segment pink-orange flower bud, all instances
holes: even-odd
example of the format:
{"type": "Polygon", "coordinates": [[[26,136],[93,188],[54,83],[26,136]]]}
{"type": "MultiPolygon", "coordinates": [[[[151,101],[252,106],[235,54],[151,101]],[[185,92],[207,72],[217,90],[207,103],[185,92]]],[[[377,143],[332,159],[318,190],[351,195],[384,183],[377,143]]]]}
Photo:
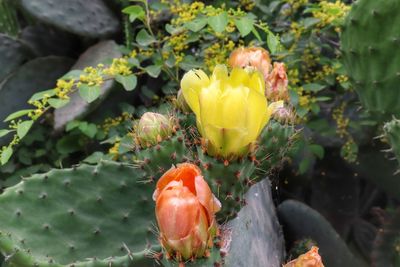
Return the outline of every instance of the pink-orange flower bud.
{"type": "Polygon", "coordinates": [[[215,213],[219,211],[222,206],[212,193],[207,183],[201,175],[201,171],[196,165],[185,163],[172,168],[163,175],[157,183],[153,198],[156,202],[156,216],[160,232],[160,242],[166,251],[168,256],[175,256],[179,261],[206,256],[209,248],[212,247],[213,241],[217,231],[217,225],[215,219],[215,213]]]}
{"type": "Polygon", "coordinates": [[[281,100],[288,101],[289,99],[288,88],[288,79],[285,66],[284,63],[275,62],[274,65],[273,69],[271,73],[268,77],[266,83],[266,95],[268,100],[276,101],[281,100]]]}
{"type": "Polygon", "coordinates": [[[318,247],[313,246],[307,253],[301,255],[296,259],[291,261],[283,266],[284,267],[324,267],[321,257],[318,253],[318,247]]]}
{"type": "Polygon", "coordinates": [[[228,62],[231,68],[238,67],[251,67],[255,68],[263,74],[265,81],[268,77],[272,67],[271,64],[271,60],[268,51],[260,47],[253,47],[247,48],[241,47],[234,50],[231,54],[228,62]]]}

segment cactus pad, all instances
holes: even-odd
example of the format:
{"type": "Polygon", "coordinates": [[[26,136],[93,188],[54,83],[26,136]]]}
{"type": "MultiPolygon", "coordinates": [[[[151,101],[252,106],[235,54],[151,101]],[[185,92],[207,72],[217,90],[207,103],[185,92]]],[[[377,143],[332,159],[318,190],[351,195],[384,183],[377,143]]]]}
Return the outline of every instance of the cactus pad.
{"type": "Polygon", "coordinates": [[[244,195],[250,186],[257,182],[257,178],[252,176],[256,168],[254,162],[246,158],[240,159],[236,161],[225,162],[209,156],[203,153],[202,149],[198,146],[197,152],[198,161],[204,177],[210,186],[217,198],[223,203],[221,211],[217,215],[218,219],[223,220],[230,219],[235,217],[240,208],[245,204],[244,195]]]}
{"type": "Polygon", "coordinates": [[[186,148],[183,134],[181,131],[177,131],[173,136],[165,140],[154,146],[142,149],[143,148],[138,148],[135,154],[136,159],[136,163],[149,174],[148,178],[153,180],[158,179],[161,175],[172,167],[172,165],[184,162],[190,159],[190,151],[186,148]]]}
{"type": "Polygon", "coordinates": [[[400,17],[398,15],[400,11],[400,2],[397,0],[387,0],[383,1],[369,0],[360,0],[353,4],[351,12],[347,16],[346,23],[341,37],[341,41],[344,63],[354,87],[358,93],[362,102],[368,110],[378,113],[393,114],[400,114],[400,107],[397,102],[400,98],[400,55],[399,51],[400,39],[399,33],[400,17]]]}
{"type": "Polygon", "coordinates": [[[47,173],[34,175],[15,186],[7,189],[0,197],[0,204],[2,208],[0,212],[0,250],[7,258],[7,266],[31,267],[36,266],[149,266],[144,263],[147,248],[156,243],[156,238],[152,232],[154,220],[154,204],[151,196],[153,189],[152,185],[141,183],[145,174],[140,170],[121,164],[109,162],[101,162],[96,166],[83,165],[71,169],[53,170],[47,173]]]}
{"type": "Polygon", "coordinates": [[[289,149],[294,141],[296,135],[296,131],[293,125],[283,125],[275,121],[271,121],[264,129],[260,136],[259,147],[256,153],[256,157],[260,164],[258,168],[264,175],[269,174],[273,169],[281,167],[283,161],[286,156],[289,149]]]}

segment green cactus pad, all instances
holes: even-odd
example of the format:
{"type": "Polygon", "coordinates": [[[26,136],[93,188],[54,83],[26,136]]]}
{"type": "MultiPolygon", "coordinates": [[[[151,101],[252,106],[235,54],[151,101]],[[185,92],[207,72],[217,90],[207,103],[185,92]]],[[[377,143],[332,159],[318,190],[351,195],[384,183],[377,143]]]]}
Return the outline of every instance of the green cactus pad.
{"type": "Polygon", "coordinates": [[[399,33],[400,27],[400,2],[397,0],[387,0],[383,1],[369,0],[359,0],[353,4],[351,12],[348,14],[343,32],[341,38],[341,44],[343,52],[343,57],[345,66],[355,89],[359,95],[362,102],[368,110],[376,113],[393,114],[400,114],[400,107],[397,102],[400,98],[400,54],[399,50],[400,44],[400,37],[399,33]]]}
{"type": "Polygon", "coordinates": [[[222,202],[222,210],[217,215],[220,221],[223,221],[235,217],[240,208],[245,204],[244,195],[250,186],[257,182],[257,177],[252,176],[256,168],[254,162],[246,158],[224,163],[224,162],[213,157],[211,157],[204,153],[200,147],[197,147],[197,153],[198,163],[202,171],[203,175],[207,181],[216,197],[222,202]]]}
{"type": "Polygon", "coordinates": [[[96,166],[83,165],[69,169],[53,170],[47,173],[34,175],[15,186],[7,189],[0,197],[0,222],[0,252],[6,256],[6,266],[30,267],[35,266],[76,266],[151,266],[152,259],[148,259],[150,248],[157,243],[155,234],[153,233],[155,220],[154,215],[154,203],[151,197],[154,185],[141,183],[145,178],[145,173],[139,169],[112,162],[101,162],[96,166]]]}
{"type": "Polygon", "coordinates": [[[74,0],[63,1],[53,0],[19,0],[20,6],[28,13],[37,19],[45,23],[75,34],[82,36],[94,38],[109,36],[119,31],[119,22],[116,16],[108,8],[102,0],[92,0],[88,1],[74,0]]]}
{"type": "Polygon", "coordinates": [[[172,165],[178,164],[187,161],[191,159],[190,151],[186,148],[185,143],[183,132],[178,131],[170,138],[165,140],[154,146],[146,148],[138,148],[135,154],[136,162],[139,167],[145,170],[149,175],[149,179],[153,180],[158,179],[161,175],[172,167],[172,165]]]}
{"type": "Polygon", "coordinates": [[[29,50],[20,42],[4,34],[0,34],[0,81],[2,80],[9,74],[13,71],[26,60],[28,59],[28,55],[29,50]]]}
{"type": "Polygon", "coordinates": [[[261,134],[259,142],[258,141],[259,146],[256,152],[256,157],[260,164],[257,169],[257,171],[265,176],[275,169],[280,168],[291,146],[295,139],[297,133],[295,129],[294,125],[286,124],[283,125],[276,121],[270,121],[267,127],[266,126],[261,134]]]}
{"type": "MultiPolygon", "coordinates": [[[[106,81],[102,84],[100,97],[96,102],[89,103],[80,97],[78,92],[73,93],[70,98],[70,102],[65,106],[54,111],[54,129],[58,131],[62,130],[69,121],[83,117],[100,104],[105,99],[112,89],[115,81],[109,80],[111,81],[106,81]]],[[[113,40],[109,40],[105,41],[102,41],[85,51],[71,69],[74,70],[81,70],[90,66],[96,67],[98,63],[105,63],[106,60],[110,60],[114,58],[118,58],[122,56],[121,52],[118,50],[118,46],[113,40]]]]}
{"type": "Polygon", "coordinates": [[[400,266],[400,253],[399,249],[400,243],[400,210],[398,209],[390,214],[388,214],[387,219],[382,229],[378,231],[378,233],[375,240],[371,257],[373,266],[380,267],[396,267],[400,266]]]}
{"type": "Polygon", "coordinates": [[[315,241],[320,249],[320,253],[323,259],[323,263],[327,266],[353,266],[362,267],[367,265],[357,258],[351,252],[344,241],[340,238],[339,234],[335,231],[331,225],[323,216],[313,209],[306,205],[298,201],[292,200],[286,200],[278,206],[278,215],[283,226],[284,232],[287,239],[290,243],[306,238],[310,238],[315,241]]]}

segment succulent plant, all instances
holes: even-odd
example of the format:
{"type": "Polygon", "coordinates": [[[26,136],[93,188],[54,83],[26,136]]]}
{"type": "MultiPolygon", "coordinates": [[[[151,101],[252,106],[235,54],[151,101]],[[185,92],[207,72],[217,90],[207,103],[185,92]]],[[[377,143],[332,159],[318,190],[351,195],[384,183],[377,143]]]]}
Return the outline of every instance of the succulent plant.
{"type": "Polygon", "coordinates": [[[366,108],[379,116],[386,118],[392,114],[396,115],[400,115],[400,108],[397,102],[400,97],[400,90],[397,88],[400,81],[400,54],[397,48],[400,41],[398,34],[398,27],[400,19],[397,15],[400,11],[400,3],[396,0],[381,1],[367,0],[361,0],[354,3],[350,12],[347,17],[341,38],[341,44],[343,52],[344,64],[351,79],[351,81],[359,96],[361,101],[366,108]]]}

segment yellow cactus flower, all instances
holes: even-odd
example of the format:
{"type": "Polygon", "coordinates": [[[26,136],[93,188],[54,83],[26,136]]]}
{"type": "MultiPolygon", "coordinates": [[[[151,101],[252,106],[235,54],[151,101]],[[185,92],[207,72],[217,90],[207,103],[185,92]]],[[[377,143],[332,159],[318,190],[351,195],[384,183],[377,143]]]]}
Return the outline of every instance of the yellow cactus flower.
{"type": "Polygon", "coordinates": [[[226,65],[217,65],[214,69],[213,74],[209,77],[201,70],[192,70],[185,74],[181,81],[181,88],[186,101],[196,116],[197,124],[200,133],[204,139],[206,144],[208,154],[216,156],[221,156],[227,159],[245,155],[249,150],[250,146],[257,138],[262,130],[269,120],[271,115],[276,108],[282,105],[282,101],[273,103],[268,106],[267,100],[264,94],[265,90],[265,84],[263,76],[259,71],[252,69],[233,68],[229,75],[226,65]]]}

